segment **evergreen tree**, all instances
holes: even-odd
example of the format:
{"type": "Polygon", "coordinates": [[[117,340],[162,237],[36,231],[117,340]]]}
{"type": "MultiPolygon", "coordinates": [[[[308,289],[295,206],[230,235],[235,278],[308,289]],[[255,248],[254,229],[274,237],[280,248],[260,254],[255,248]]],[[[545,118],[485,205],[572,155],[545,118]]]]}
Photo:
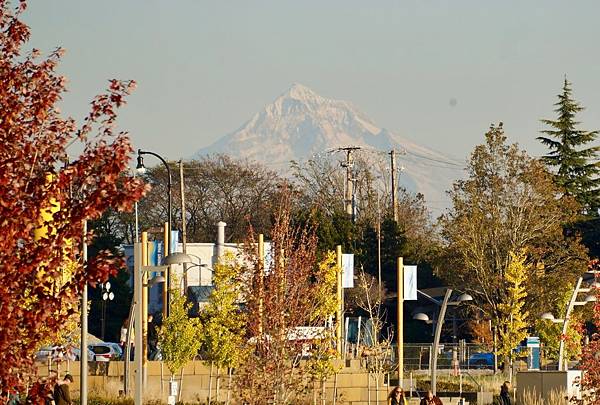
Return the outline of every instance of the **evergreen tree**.
{"type": "Polygon", "coordinates": [[[596,146],[587,148],[585,146],[594,141],[598,135],[599,131],[585,131],[577,128],[579,122],[575,120],[576,114],[584,109],[572,97],[571,83],[565,77],[562,94],[558,95],[559,100],[555,105],[558,116],[557,120],[545,119],[541,121],[552,128],[542,131],[545,135],[537,138],[551,150],[543,159],[547,165],[557,169],[555,177],[557,183],[564,189],[566,194],[574,197],[589,214],[596,216],[600,205],[600,180],[598,176],[600,172],[600,167],[597,161],[597,154],[600,148],[596,146]]]}

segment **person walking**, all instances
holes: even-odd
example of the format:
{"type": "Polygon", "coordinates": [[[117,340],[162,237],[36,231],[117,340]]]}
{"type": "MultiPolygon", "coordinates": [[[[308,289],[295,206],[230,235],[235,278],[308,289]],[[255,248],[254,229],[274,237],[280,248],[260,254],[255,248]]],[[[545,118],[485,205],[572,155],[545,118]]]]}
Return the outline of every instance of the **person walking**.
{"type": "Polygon", "coordinates": [[[388,397],[388,401],[389,405],[407,405],[407,401],[404,395],[404,393],[403,389],[398,386],[396,386],[390,393],[388,397]]]}
{"type": "Polygon", "coordinates": [[[433,394],[431,390],[428,390],[425,395],[420,401],[420,405],[443,405],[443,404],[439,398],[433,394]]]}
{"type": "Polygon", "coordinates": [[[62,382],[56,384],[54,390],[54,401],[56,405],[71,405],[72,403],[70,395],[69,384],[73,382],[73,378],[70,374],[66,374],[62,382]]]}

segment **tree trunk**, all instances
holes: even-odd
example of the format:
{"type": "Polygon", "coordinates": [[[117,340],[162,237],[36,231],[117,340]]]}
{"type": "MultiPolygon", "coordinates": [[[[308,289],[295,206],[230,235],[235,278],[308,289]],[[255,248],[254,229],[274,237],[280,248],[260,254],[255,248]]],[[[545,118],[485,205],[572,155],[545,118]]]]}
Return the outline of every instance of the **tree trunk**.
{"type": "Polygon", "coordinates": [[[220,367],[217,367],[216,380],[216,391],[215,400],[218,404],[219,401],[220,395],[220,367]]]}
{"type": "Polygon", "coordinates": [[[181,400],[182,388],[184,372],[184,367],[182,367],[180,373],[180,381],[178,389],[178,402],[181,400]]]}
{"type": "Polygon", "coordinates": [[[336,372],[334,375],[334,381],[333,398],[333,405],[336,405],[337,401],[337,390],[338,386],[337,385],[338,379],[338,375],[336,372]]]}
{"type": "Polygon", "coordinates": [[[229,405],[231,401],[231,394],[232,376],[232,368],[230,367],[228,367],[228,379],[227,396],[227,400],[226,404],[229,405]]]}
{"type": "Polygon", "coordinates": [[[368,405],[371,405],[371,374],[369,371],[367,374],[368,383],[367,390],[367,395],[368,405]]]}
{"type": "Polygon", "coordinates": [[[212,404],[211,403],[212,397],[212,385],[213,369],[214,365],[213,361],[211,361],[210,366],[209,382],[208,395],[208,405],[212,404]]]}
{"type": "Polygon", "coordinates": [[[379,385],[380,379],[380,374],[381,373],[377,372],[376,377],[376,404],[379,405],[380,399],[380,383],[379,385]]]}
{"type": "Polygon", "coordinates": [[[322,377],[320,386],[321,385],[320,389],[321,393],[321,401],[322,405],[326,405],[326,395],[325,382],[325,378],[323,378],[322,377]]]}

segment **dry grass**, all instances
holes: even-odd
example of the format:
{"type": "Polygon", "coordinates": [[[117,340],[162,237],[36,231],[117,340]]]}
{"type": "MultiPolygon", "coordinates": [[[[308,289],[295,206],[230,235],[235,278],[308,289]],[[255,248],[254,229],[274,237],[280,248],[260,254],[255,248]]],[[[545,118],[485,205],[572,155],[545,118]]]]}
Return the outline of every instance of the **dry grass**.
{"type": "Polygon", "coordinates": [[[531,391],[528,390],[524,393],[521,405],[569,405],[569,402],[564,391],[560,390],[553,390],[549,393],[547,398],[543,399],[535,390],[531,391]]]}

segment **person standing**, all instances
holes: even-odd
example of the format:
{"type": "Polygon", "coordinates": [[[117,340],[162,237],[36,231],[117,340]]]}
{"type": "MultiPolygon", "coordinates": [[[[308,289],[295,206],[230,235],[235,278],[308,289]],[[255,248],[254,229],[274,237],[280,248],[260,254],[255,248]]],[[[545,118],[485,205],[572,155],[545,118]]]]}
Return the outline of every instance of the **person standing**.
{"type": "Polygon", "coordinates": [[[70,374],[66,374],[62,382],[56,384],[54,390],[54,401],[56,405],[71,405],[72,403],[70,395],[69,384],[73,382],[73,378],[70,374]]]}
{"type": "Polygon", "coordinates": [[[500,391],[500,404],[503,405],[512,405],[510,394],[510,383],[509,381],[505,381],[502,385],[500,391]]]}
{"type": "Polygon", "coordinates": [[[388,397],[388,401],[389,405],[407,405],[407,401],[404,395],[403,389],[398,386],[396,386],[390,393],[388,397]]]}
{"type": "Polygon", "coordinates": [[[428,390],[425,396],[421,399],[420,404],[421,405],[443,405],[443,404],[439,398],[433,394],[431,390],[428,390]]]}
{"type": "Polygon", "coordinates": [[[125,319],[121,327],[120,332],[120,343],[123,353],[125,353],[127,336],[127,332],[129,324],[129,318],[125,319]]]}
{"type": "Polygon", "coordinates": [[[147,339],[148,355],[148,359],[154,360],[156,354],[158,342],[158,335],[157,326],[155,322],[152,313],[148,317],[148,326],[147,328],[148,332],[147,339]]]}

